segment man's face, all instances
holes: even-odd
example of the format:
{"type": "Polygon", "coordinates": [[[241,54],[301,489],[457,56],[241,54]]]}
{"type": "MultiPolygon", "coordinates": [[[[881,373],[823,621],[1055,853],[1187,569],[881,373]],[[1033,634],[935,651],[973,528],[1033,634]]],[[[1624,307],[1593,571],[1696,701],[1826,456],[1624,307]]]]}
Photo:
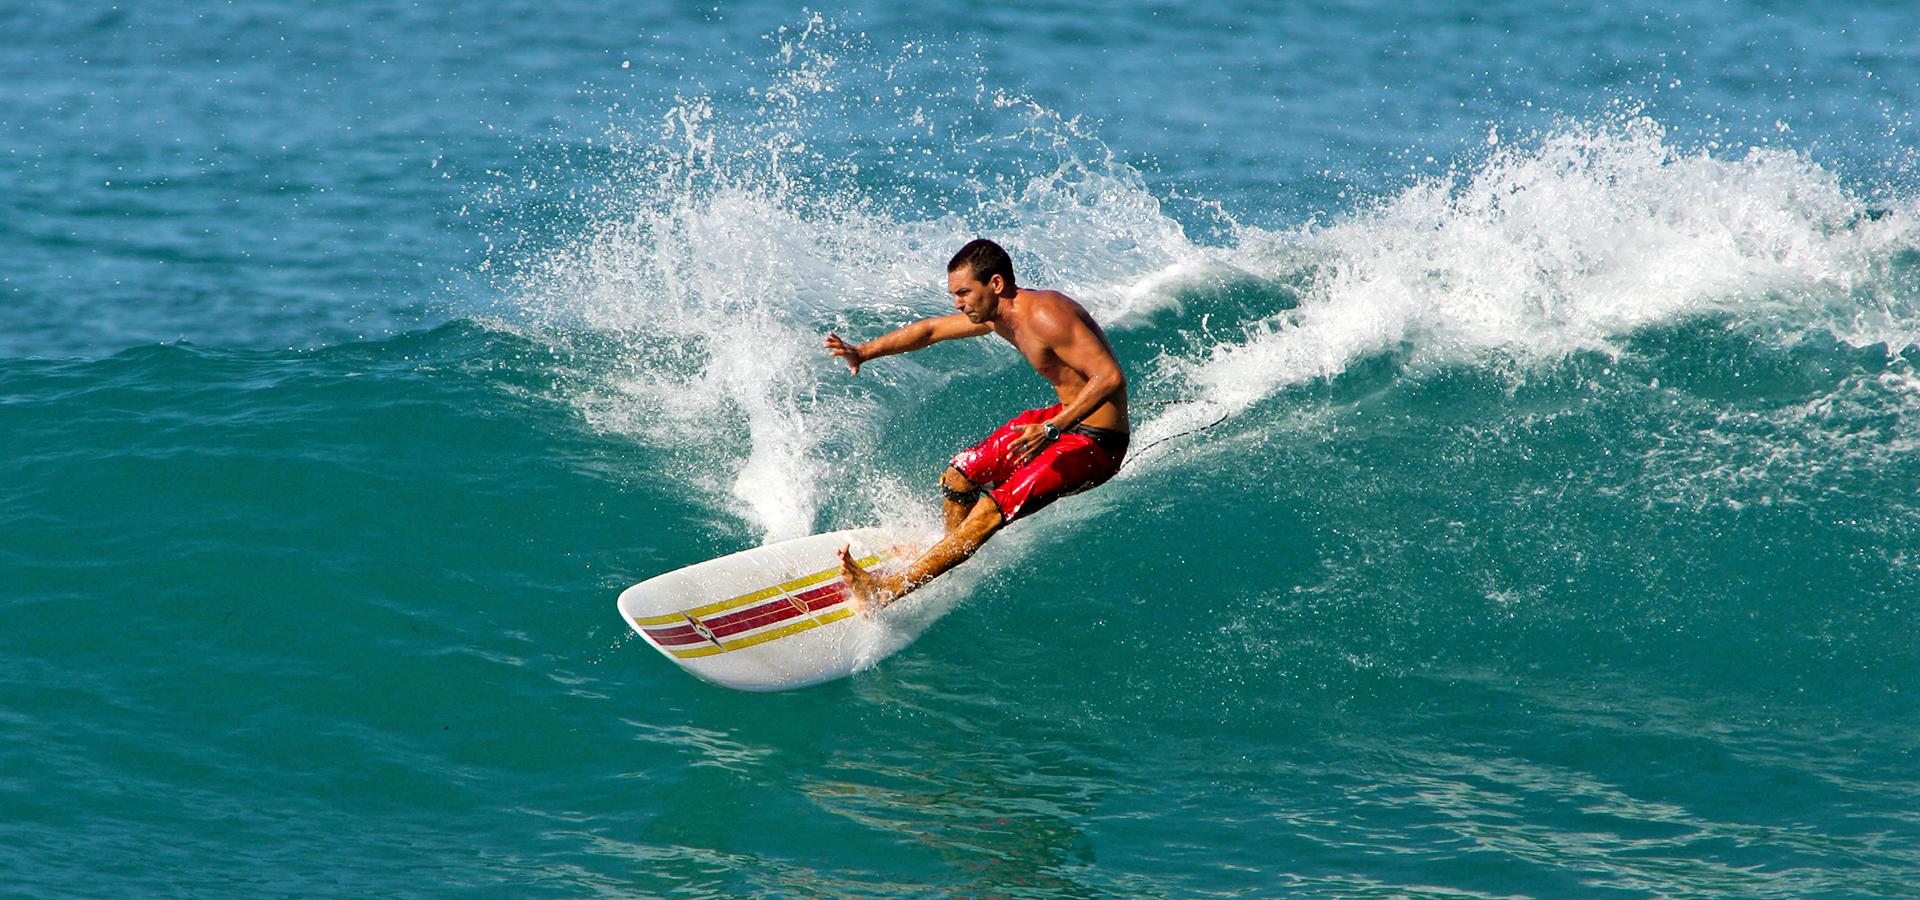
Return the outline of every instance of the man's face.
{"type": "Polygon", "coordinates": [[[998,290],[1003,280],[997,275],[991,276],[987,282],[979,281],[970,267],[962,264],[961,268],[949,272],[949,289],[954,298],[955,309],[966,315],[971,322],[978,324],[991,319],[997,311],[998,301],[998,290]]]}

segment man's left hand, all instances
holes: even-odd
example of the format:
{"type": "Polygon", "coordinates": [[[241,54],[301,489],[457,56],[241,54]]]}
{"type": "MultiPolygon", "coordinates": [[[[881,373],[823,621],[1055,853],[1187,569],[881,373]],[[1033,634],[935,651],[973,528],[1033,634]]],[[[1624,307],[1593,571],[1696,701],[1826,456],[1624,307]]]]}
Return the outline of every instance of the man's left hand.
{"type": "Polygon", "coordinates": [[[1030,424],[1022,426],[1022,434],[1011,443],[1010,447],[1023,463],[1030,461],[1051,442],[1047,436],[1044,424],[1030,424]]]}

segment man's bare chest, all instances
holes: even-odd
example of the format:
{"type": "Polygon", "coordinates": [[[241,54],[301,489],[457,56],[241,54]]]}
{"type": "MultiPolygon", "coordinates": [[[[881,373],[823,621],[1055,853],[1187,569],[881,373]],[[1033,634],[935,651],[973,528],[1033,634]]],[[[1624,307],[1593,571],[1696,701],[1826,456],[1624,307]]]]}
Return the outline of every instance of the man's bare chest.
{"type": "Polygon", "coordinates": [[[1028,333],[1024,333],[1018,329],[1008,328],[999,332],[1023,357],[1035,371],[1050,381],[1057,381],[1066,370],[1065,364],[1049,344],[1028,333]]]}

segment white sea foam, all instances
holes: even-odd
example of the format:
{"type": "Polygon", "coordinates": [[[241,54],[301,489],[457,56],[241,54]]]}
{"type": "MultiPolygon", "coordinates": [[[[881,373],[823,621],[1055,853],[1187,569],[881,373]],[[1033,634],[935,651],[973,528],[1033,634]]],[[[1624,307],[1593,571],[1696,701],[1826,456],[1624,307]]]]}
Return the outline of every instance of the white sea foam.
{"type": "MultiPolygon", "coordinates": [[[[575,239],[530,261],[514,289],[528,318],[560,333],[581,329],[628,344],[626,356],[570,396],[592,423],[682,455],[689,483],[769,540],[876,521],[910,524],[925,511],[906,511],[924,478],[871,467],[891,410],[906,409],[948,377],[909,361],[888,361],[853,379],[819,347],[823,330],[840,329],[857,338],[947,308],[941,269],[947,255],[967,239],[987,232],[1013,249],[1024,282],[1067,290],[1124,338],[1197,285],[1222,276],[1273,281],[1272,309],[1237,310],[1226,327],[1208,324],[1133,379],[1139,446],[1234,415],[1291,386],[1334,377],[1381,353],[1403,354],[1414,364],[1541,361],[1579,352],[1618,353],[1622,339],[1650,326],[1713,313],[1789,335],[1822,328],[1855,343],[1905,347],[1920,337],[1920,307],[1884,277],[1888,261],[1920,239],[1912,203],[1873,218],[1833,173],[1793,150],[1713,151],[1678,148],[1647,118],[1566,124],[1532,140],[1505,140],[1463,170],[1423,180],[1328,223],[1276,231],[1225,225],[1220,246],[1197,246],[1140,177],[1070,118],[980,87],[924,98],[888,89],[897,67],[923,64],[911,53],[882,58],[817,21],[780,39],[759,110],[746,120],[724,120],[704,98],[685,99],[653,123],[615,135],[632,164],[612,181],[620,197],[575,239]],[[829,158],[809,142],[839,126],[834,111],[869,102],[896,105],[902,133],[865,155],[829,158]],[[873,174],[965,185],[966,205],[885,202],[873,174]],[[1008,125],[986,140],[954,123],[987,112],[1008,125]],[[825,518],[828,497],[854,493],[895,500],[837,505],[825,518]]],[[[984,346],[964,358],[984,368],[1018,364],[984,346]]]]}
{"type": "Polygon", "coordinates": [[[1167,376],[1189,382],[1189,395],[1144,427],[1143,439],[1177,432],[1218,415],[1235,413],[1288,386],[1339,375],[1361,358],[1403,351],[1416,363],[1551,359],[1582,351],[1618,353],[1620,339],[1648,326],[1705,314],[1728,314],[1749,325],[1828,330],[1858,344],[1910,345],[1920,321],[1913,297],[1887,290],[1879,273],[1891,254],[1917,244],[1914,209],[1863,219],[1863,204],[1829,171],[1792,150],[1756,149],[1731,157],[1675,149],[1655,122],[1640,118],[1597,125],[1570,123],[1534,142],[1507,144],[1467,171],[1427,179],[1331,224],[1275,233],[1246,229],[1224,257],[1245,270],[1308,283],[1301,305],[1254,323],[1241,335],[1167,366],[1167,376]]]}
{"type": "MultiPolygon", "coordinates": [[[[940,376],[894,360],[853,378],[821,349],[822,332],[836,328],[857,339],[919,317],[947,312],[943,262],[961,243],[989,230],[1015,252],[1025,279],[1074,292],[1104,319],[1119,319],[1151,298],[1132,288],[1140,279],[1198,254],[1133,170],[1105,158],[1105,148],[1079,134],[1079,125],[1020,98],[964,96],[949,113],[917,104],[908,119],[963,113],[985,103],[1015,128],[956,148],[946,165],[1009,149],[1042,159],[1018,176],[967,182],[978,207],[918,218],[885,206],[858,188],[862,159],[828,158],[809,145],[807,136],[830,129],[831,111],[849,95],[895,97],[878,89],[904,61],[890,58],[883,68],[817,18],[808,28],[781,36],[761,108],[747,121],[722,121],[705,98],[684,99],[648,128],[617,133],[612,143],[631,157],[612,185],[618,193],[577,237],[521,263],[512,289],[522,316],[561,341],[581,331],[628,344],[623,360],[574,389],[569,398],[596,427],[633,436],[683,459],[687,481],[772,541],[857,523],[912,524],[923,512],[853,504],[863,521],[821,521],[825,493],[838,490],[883,498],[908,493],[905,478],[864,466],[881,435],[880,400],[895,408],[940,376]]],[[[973,355],[984,366],[1008,366],[1015,358],[982,348],[973,355]]],[[[896,147],[874,152],[898,165],[896,147]]]]}

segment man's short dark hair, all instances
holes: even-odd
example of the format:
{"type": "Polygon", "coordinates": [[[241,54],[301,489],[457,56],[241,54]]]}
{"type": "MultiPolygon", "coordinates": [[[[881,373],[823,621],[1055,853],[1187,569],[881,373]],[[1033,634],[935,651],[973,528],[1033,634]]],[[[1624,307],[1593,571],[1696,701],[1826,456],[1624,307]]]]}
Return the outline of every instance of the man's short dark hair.
{"type": "Polygon", "coordinates": [[[1006,289],[1015,289],[1015,279],[1011,259],[1004,249],[995,242],[983,238],[973,240],[966,244],[952,257],[946,269],[950,273],[967,265],[976,280],[985,283],[994,275],[1002,275],[1006,289]]]}

